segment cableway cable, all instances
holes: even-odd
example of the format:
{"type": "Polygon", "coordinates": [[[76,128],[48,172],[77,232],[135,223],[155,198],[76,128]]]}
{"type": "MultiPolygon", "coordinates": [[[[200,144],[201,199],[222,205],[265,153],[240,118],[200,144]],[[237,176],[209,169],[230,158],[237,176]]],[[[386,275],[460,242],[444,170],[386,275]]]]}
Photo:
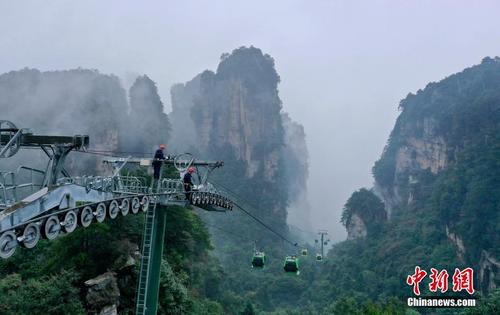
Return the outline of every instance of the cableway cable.
{"type": "MultiPolygon", "coordinates": [[[[260,208],[250,202],[244,197],[233,191],[226,186],[223,185],[217,182],[214,182],[214,180],[210,180],[212,181],[210,182],[216,186],[219,186],[223,190],[231,194],[238,199],[241,200],[255,210],[259,209],[260,208]]],[[[316,232],[305,230],[300,228],[296,226],[292,226],[295,228],[304,233],[314,235],[317,233],[316,232]]]]}
{"type": "MultiPolygon", "coordinates": [[[[239,204],[233,201],[233,204],[243,212],[265,228],[276,235],[284,241],[296,247],[298,246],[298,242],[293,242],[291,241],[280,233],[275,230],[256,216],[239,204]]],[[[97,155],[104,156],[113,156],[110,154],[106,154],[106,152],[113,153],[118,153],[120,152],[106,151],[105,150],[101,151],[88,150],[86,151],[75,151],[78,152],[97,155]]],[[[219,186],[230,193],[237,197],[237,198],[242,200],[246,203],[252,205],[244,200],[245,199],[240,196],[226,187],[218,183],[213,183],[218,186],[219,186]]],[[[125,153],[124,151],[120,153],[125,153]]],[[[138,153],[140,152],[135,152],[138,153]]]]}
{"type": "Polygon", "coordinates": [[[247,241],[253,243],[255,243],[255,240],[252,240],[240,234],[235,233],[221,228],[217,226],[210,223],[204,222],[203,222],[205,225],[211,227],[229,235],[239,238],[242,240],[247,241]]]}
{"type": "MultiPolygon", "coordinates": [[[[233,201],[233,204],[247,215],[253,219],[267,229],[273,233],[286,242],[296,247],[298,246],[298,242],[293,242],[291,241],[280,233],[276,231],[271,227],[264,222],[249,211],[247,210],[239,204],[233,201]]],[[[239,197],[236,193],[233,192],[229,189],[218,183],[211,182],[215,184],[213,185],[219,186],[239,199],[240,199],[245,202],[244,198],[239,197]]]]}

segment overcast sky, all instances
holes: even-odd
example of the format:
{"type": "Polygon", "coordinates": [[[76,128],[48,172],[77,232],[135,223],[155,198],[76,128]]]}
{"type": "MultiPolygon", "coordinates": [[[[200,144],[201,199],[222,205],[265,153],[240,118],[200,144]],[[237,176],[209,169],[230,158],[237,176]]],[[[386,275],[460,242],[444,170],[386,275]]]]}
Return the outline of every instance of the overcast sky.
{"type": "Polygon", "coordinates": [[[380,154],[397,115],[397,103],[410,92],[415,92],[431,81],[436,81],[481,61],[484,56],[500,55],[500,1],[351,1],[268,1],[27,1],[0,0],[0,73],[27,67],[48,70],[77,68],[90,68],[120,76],[127,87],[137,74],[146,74],[156,81],[168,113],[170,109],[169,89],[172,84],[189,80],[204,69],[215,70],[221,54],[243,45],[254,45],[273,56],[282,81],[279,87],[285,110],[305,126],[311,159],[309,189],[313,209],[312,220],[315,228],[328,228],[335,242],[346,237],[339,222],[343,203],[355,189],[372,186],[371,167],[380,154]]]}

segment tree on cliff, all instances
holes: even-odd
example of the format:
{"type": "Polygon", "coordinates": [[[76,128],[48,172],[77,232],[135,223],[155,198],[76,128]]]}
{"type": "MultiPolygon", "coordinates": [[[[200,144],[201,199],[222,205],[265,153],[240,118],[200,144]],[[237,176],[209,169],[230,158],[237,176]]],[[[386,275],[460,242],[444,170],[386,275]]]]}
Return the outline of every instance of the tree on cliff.
{"type": "MultiPolygon", "coordinates": [[[[427,270],[431,267],[453,272],[454,268],[473,267],[475,274],[475,288],[484,296],[491,295],[483,301],[480,311],[474,310],[470,313],[495,313],[498,308],[498,292],[487,292],[499,285],[499,273],[492,261],[497,261],[500,256],[500,196],[499,192],[500,160],[499,114],[500,110],[500,58],[487,58],[480,64],[448,77],[439,82],[428,84],[426,88],[408,96],[400,104],[401,111],[382,156],[373,169],[377,190],[381,194],[386,205],[391,204],[391,219],[382,226],[381,232],[356,242],[337,243],[329,254],[330,274],[323,287],[330,290],[330,297],[341,295],[365,295],[378,298],[401,295],[412,290],[402,279],[413,272],[415,265],[427,270]],[[331,288],[331,281],[342,289],[331,288]]],[[[368,191],[358,191],[353,194],[346,204],[342,218],[343,225],[348,225],[354,213],[360,215],[371,209],[373,202],[368,191]]]]}
{"type": "Polygon", "coordinates": [[[252,46],[249,47],[241,47],[235,50],[230,54],[223,54],[221,57],[221,61],[217,69],[217,76],[223,80],[235,78],[242,80],[246,88],[248,88],[251,92],[255,92],[259,89],[277,90],[277,86],[281,79],[275,69],[274,59],[268,54],[263,54],[260,49],[252,46]]]}
{"type": "Polygon", "coordinates": [[[346,203],[344,207],[341,219],[341,223],[346,227],[350,224],[353,213],[357,215],[368,225],[368,228],[379,224],[387,219],[387,215],[382,201],[371,191],[365,188],[363,188],[353,193],[346,203]]]}

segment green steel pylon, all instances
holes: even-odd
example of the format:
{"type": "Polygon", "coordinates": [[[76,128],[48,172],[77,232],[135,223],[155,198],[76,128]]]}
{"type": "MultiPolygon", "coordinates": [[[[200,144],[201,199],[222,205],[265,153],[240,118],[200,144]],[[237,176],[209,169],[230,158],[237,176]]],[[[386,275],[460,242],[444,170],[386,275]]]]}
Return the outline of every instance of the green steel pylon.
{"type": "MultiPolygon", "coordinates": [[[[142,248],[142,255],[140,269],[138,277],[138,287],[136,301],[136,315],[156,315],[158,306],[158,302],[161,264],[164,245],[164,238],[166,226],[166,214],[167,207],[159,205],[156,201],[153,207],[148,207],[146,214],[144,226],[142,248]]],[[[158,185],[161,179],[158,181],[158,185]]]]}

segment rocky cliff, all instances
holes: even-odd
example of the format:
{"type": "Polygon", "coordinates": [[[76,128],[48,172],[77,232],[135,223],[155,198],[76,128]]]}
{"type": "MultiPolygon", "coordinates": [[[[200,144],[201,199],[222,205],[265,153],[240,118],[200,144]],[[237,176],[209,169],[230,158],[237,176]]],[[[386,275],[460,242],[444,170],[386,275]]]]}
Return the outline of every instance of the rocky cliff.
{"type": "MultiPolygon", "coordinates": [[[[373,171],[375,182],[373,192],[382,199],[387,214],[391,216],[390,229],[400,229],[407,223],[425,222],[425,226],[414,231],[433,242],[433,246],[453,246],[457,263],[475,267],[480,275],[478,279],[481,287],[490,290],[499,285],[498,263],[500,242],[498,226],[500,222],[500,191],[498,158],[500,154],[499,144],[500,100],[500,58],[484,58],[482,63],[450,76],[437,83],[431,83],[415,94],[409,94],[399,105],[401,112],[380,159],[374,164],[373,171]]],[[[373,219],[361,216],[376,207],[374,201],[366,209],[346,217],[345,223],[350,239],[357,238],[371,234],[366,227],[373,223],[373,219]]]]}
{"type": "MultiPolygon", "coordinates": [[[[289,190],[298,191],[300,185],[305,192],[305,181],[307,177],[307,152],[303,128],[283,113],[277,87],[280,80],[274,66],[274,60],[268,55],[253,47],[242,47],[229,54],[224,54],[216,71],[205,71],[187,83],[175,85],[171,90],[173,111],[170,115],[173,127],[172,148],[176,151],[198,152],[202,155],[226,160],[225,171],[238,166],[237,174],[226,173],[226,177],[232,177],[233,184],[252,192],[252,199],[266,199],[261,205],[265,208],[262,214],[273,213],[274,224],[283,228],[287,215],[286,208],[289,202],[296,203],[300,201],[304,205],[305,196],[300,196],[292,200],[288,200],[289,190]],[[254,187],[242,187],[246,184],[259,183],[254,187]]],[[[302,208],[296,212],[302,211],[306,214],[306,209],[302,208]]]]}
{"type": "Polygon", "coordinates": [[[452,75],[437,83],[430,83],[424,90],[420,90],[415,94],[409,94],[399,105],[401,112],[380,160],[376,162],[373,168],[376,192],[380,194],[384,200],[389,214],[394,207],[412,201],[407,186],[416,183],[418,173],[426,170],[435,175],[449,166],[452,167],[461,153],[477,141],[495,134],[498,116],[495,100],[498,89],[500,59],[486,57],[481,64],[464,70],[463,72],[452,75]]]}
{"type": "MultiPolygon", "coordinates": [[[[273,58],[255,47],[241,47],[228,54],[223,54],[216,71],[204,71],[187,83],[174,85],[171,90],[172,111],[169,115],[173,128],[170,145],[172,152],[188,151],[204,158],[224,160],[224,167],[212,173],[210,180],[219,189],[226,192],[248,211],[263,221],[274,230],[292,240],[298,240],[299,229],[289,229],[287,222],[307,230],[308,204],[306,194],[306,182],[308,174],[308,156],[304,128],[284,112],[278,91],[279,77],[276,71],[273,58]]],[[[283,296],[285,280],[279,264],[269,264],[270,272],[262,273],[249,272],[248,262],[255,245],[271,259],[278,259],[298,250],[236,208],[234,212],[221,215],[204,212],[200,214],[209,227],[215,249],[214,253],[223,268],[228,296],[242,296],[247,300],[258,304],[262,310],[272,311],[290,301],[290,296],[283,296]]],[[[287,292],[294,292],[293,304],[298,302],[297,292],[306,285],[307,280],[303,279],[288,285],[287,292]]]]}
{"type": "MultiPolygon", "coordinates": [[[[490,294],[495,301],[500,283],[500,66],[500,58],[485,58],[481,63],[445,78],[438,82],[428,84],[425,88],[407,96],[398,106],[401,111],[381,157],[373,167],[375,186],[371,189],[361,189],[353,193],[345,204],[342,221],[348,232],[348,240],[334,245],[328,256],[323,280],[313,283],[309,291],[311,303],[320,303],[325,300],[340,300],[346,296],[357,296],[385,300],[389,297],[413,296],[412,287],[406,284],[407,276],[413,274],[417,265],[428,272],[432,268],[447,270],[451,278],[455,269],[474,268],[474,288],[484,297],[490,294]]],[[[420,284],[422,295],[444,295],[430,291],[428,286],[420,284]]],[[[465,292],[453,292],[453,294],[471,297],[465,292]]]]}
{"type": "MultiPolygon", "coordinates": [[[[0,119],[13,121],[19,128],[29,128],[38,134],[74,135],[79,134],[86,134],[90,136],[90,146],[92,150],[108,152],[117,151],[130,151],[149,154],[158,143],[167,142],[170,129],[168,118],[163,112],[163,105],[158,95],[155,83],[146,76],[139,77],[130,89],[129,98],[118,77],[101,73],[96,70],[79,69],[63,71],[50,71],[44,72],[34,69],[25,69],[18,71],[14,71],[0,75],[0,119]]],[[[65,167],[75,174],[88,174],[97,171],[104,171],[98,157],[87,154],[70,154],[65,167]]],[[[11,168],[12,164],[25,164],[40,168],[45,167],[46,155],[36,151],[25,152],[22,150],[14,159],[0,161],[5,168],[11,168]]]]}
{"type": "MultiPolygon", "coordinates": [[[[123,124],[128,106],[125,92],[116,76],[102,74],[95,70],[87,70],[81,69],[65,71],[52,71],[44,72],[34,69],[24,69],[19,71],[14,71],[0,75],[0,96],[1,119],[13,121],[19,128],[29,128],[38,134],[53,134],[62,135],[89,134],[93,148],[99,150],[117,150],[120,145],[121,137],[119,131],[123,129],[123,124]]],[[[32,166],[44,168],[44,163],[33,163],[34,160],[46,161],[44,153],[21,151],[15,158],[8,161],[2,161],[3,164],[17,162],[28,163],[32,166]]],[[[81,170],[95,167],[95,159],[80,154],[77,162],[71,155],[67,163],[68,169],[81,170]]]]}
{"type": "Polygon", "coordinates": [[[122,132],[124,140],[122,146],[126,150],[147,156],[153,152],[157,148],[159,144],[163,144],[168,141],[171,129],[170,122],[167,116],[164,112],[164,107],[159,95],[155,82],[151,80],[148,76],[144,75],[138,77],[129,90],[130,109],[130,113],[127,117],[127,126],[122,132]]]}
{"type": "Polygon", "coordinates": [[[341,221],[346,228],[348,233],[347,239],[349,240],[366,237],[369,233],[373,234],[380,230],[380,227],[387,221],[387,215],[382,202],[372,191],[362,188],[351,195],[351,196],[346,203],[343,210],[341,221]]]}
{"type": "Polygon", "coordinates": [[[287,180],[289,187],[288,224],[297,227],[302,230],[313,230],[310,220],[310,206],[308,198],[307,182],[309,173],[308,171],[309,163],[308,164],[309,155],[306,140],[306,136],[305,131],[302,125],[292,120],[287,113],[282,113],[282,119],[284,130],[284,134],[285,146],[284,151],[285,159],[284,163],[287,176],[287,180]]]}

